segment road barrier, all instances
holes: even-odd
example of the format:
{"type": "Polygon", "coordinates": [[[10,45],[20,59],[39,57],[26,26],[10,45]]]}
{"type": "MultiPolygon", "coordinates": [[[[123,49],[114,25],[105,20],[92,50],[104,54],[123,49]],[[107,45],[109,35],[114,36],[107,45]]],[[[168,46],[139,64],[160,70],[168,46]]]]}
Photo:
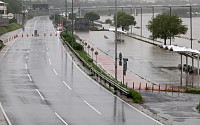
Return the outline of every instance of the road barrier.
{"type": "Polygon", "coordinates": [[[147,87],[147,82],[146,85],[146,92],[148,88],[147,87]]]}
{"type": "Polygon", "coordinates": [[[3,41],[3,45],[4,44],[12,40],[17,38],[18,36],[18,34],[15,35],[3,41]]]}
{"type": "Polygon", "coordinates": [[[152,93],[154,90],[154,84],[152,84],[152,93]]]}
{"type": "Polygon", "coordinates": [[[62,42],[64,40],[64,41],[67,45],[79,59],[82,63],[84,63],[88,68],[89,66],[90,71],[95,73],[96,75],[100,77],[100,79],[103,79],[107,84],[108,82],[109,86],[114,86],[114,88],[119,90],[120,92],[121,93],[126,95],[129,96],[130,92],[129,94],[129,90],[121,86],[117,83],[116,83],[110,79],[105,76],[101,73],[95,69],[82,58],[71,46],[68,42],[66,42],[63,37],[61,37],[62,39],[61,38],[62,42]]]}

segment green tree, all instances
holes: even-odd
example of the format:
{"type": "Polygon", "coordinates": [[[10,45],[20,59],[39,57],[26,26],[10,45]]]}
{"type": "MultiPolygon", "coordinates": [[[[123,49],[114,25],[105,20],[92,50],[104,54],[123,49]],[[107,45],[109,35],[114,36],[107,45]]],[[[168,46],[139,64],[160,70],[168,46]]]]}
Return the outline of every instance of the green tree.
{"type": "Polygon", "coordinates": [[[89,19],[92,23],[96,20],[100,19],[100,17],[97,13],[93,12],[89,12],[85,14],[84,17],[89,19]]]}
{"type": "MultiPolygon", "coordinates": [[[[117,15],[117,27],[122,27],[123,32],[125,30],[129,30],[129,26],[132,25],[136,26],[134,25],[136,25],[135,17],[134,17],[129,14],[124,13],[126,12],[118,12],[117,15]]],[[[114,17],[114,24],[115,22],[115,15],[114,17]]]]}
{"type": "MultiPolygon", "coordinates": [[[[72,14],[71,12],[68,16],[68,18],[72,20],[72,14]]],[[[77,16],[77,14],[75,13],[73,13],[73,21],[77,16]]]]}
{"type": "Polygon", "coordinates": [[[105,22],[107,24],[112,24],[112,20],[108,19],[106,19],[105,22]]]}
{"type": "Polygon", "coordinates": [[[173,39],[176,35],[185,34],[186,34],[186,33],[188,29],[185,24],[184,26],[182,23],[183,21],[176,15],[172,15],[171,17],[171,21],[170,20],[170,15],[168,14],[160,14],[156,16],[157,17],[153,19],[148,22],[147,29],[153,34],[150,37],[154,39],[155,39],[159,38],[164,39],[164,45],[166,45],[166,40],[171,38],[170,37],[170,35],[173,39]],[[171,23],[171,25],[170,26],[170,21],[171,23]],[[171,30],[171,34],[170,32],[171,30]]]}

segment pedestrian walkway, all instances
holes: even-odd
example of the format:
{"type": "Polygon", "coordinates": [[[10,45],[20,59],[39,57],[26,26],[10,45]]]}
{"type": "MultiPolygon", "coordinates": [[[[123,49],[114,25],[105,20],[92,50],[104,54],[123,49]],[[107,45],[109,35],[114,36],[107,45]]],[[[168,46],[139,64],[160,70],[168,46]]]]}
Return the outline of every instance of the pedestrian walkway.
{"type": "MultiPolygon", "coordinates": [[[[88,46],[89,44],[91,48],[94,48],[94,52],[97,51],[98,53],[97,59],[98,65],[99,65],[109,74],[114,78],[115,76],[115,60],[110,57],[106,54],[97,48],[89,42],[87,37],[80,35],[79,36],[80,38],[85,40],[88,46]]],[[[143,79],[135,74],[128,70],[127,69],[126,76],[124,78],[124,82],[126,86],[126,83],[129,88],[133,88],[134,85],[134,89],[138,89],[140,88],[144,90],[145,88],[146,90],[146,84],[149,89],[151,89],[153,84],[151,83],[150,83],[144,79],[143,79]]],[[[117,71],[118,81],[123,81],[123,67],[118,65],[117,64],[118,69],[117,71]]],[[[92,53],[93,52],[89,51],[89,54],[92,58],[92,53]]],[[[84,51],[88,52],[88,49],[85,47],[83,48],[87,49],[84,51]]],[[[155,86],[154,88],[157,89],[159,88],[155,86]]],[[[94,58],[94,61],[96,61],[96,58],[94,58]]],[[[78,40],[77,42],[79,42],[78,40]]]]}

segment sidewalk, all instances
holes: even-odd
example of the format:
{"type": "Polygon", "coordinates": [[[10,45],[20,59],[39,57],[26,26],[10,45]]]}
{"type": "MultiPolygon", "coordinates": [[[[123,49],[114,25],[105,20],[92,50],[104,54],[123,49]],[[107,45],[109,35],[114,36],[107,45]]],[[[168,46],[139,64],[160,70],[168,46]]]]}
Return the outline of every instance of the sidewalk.
{"type": "MultiPolygon", "coordinates": [[[[94,61],[96,61],[96,56],[94,54],[95,50],[96,51],[98,52],[97,61],[98,65],[99,65],[108,73],[114,78],[115,76],[115,60],[110,57],[100,50],[90,43],[87,38],[84,38],[84,36],[79,35],[80,38],[86,40],[87,45],[90,45],[90,49],[93,48],[94,48],[93,57],[94,57],[94,61]]],[[[150,90],[152,87],[152,83],[150,83],[144,79],[141,78],[130,71],[129,70],[126,72],[126,76],[124,78],[124,82],[126,87],[126,82],[128,87],[133,88],[133,82],[134,84],[134,89],[139,89],[141,83],[141,89],[146,89],[146,83],[147,85],[147,86],[150,90]]],[[[117,73],[118,81],[123,81],[123,67],[118,65],[117,66],[117,73]]],[[[92,58],[92,53],[93,52],[89,51],[89,54],[92,58]]],[[[158,87],[156,86],[154,86],[154,89],[158,89],[158,87]]],[[[87,47],[85,51],[88,52],[88,51],[87,47]]],[[[78,40],[77,42],[79,42],[78,40]]]]}

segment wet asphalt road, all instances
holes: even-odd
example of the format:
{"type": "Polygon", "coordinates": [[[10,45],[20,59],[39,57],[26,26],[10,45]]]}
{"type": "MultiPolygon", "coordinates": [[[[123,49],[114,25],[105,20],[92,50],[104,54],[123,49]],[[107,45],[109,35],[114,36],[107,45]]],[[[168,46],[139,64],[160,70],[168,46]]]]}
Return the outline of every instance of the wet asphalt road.
{"type": "Polygon", "coordinates": [[[25,29],[25,31],[20,33],[19,36],[8,50],[4,57],[0,61],[0,100],[10,120],[13,125],[92,125],[129,125],[133,124],[140,125],[155,125],[159,123],[141,113],[108,92],[87,76],[84,74],[72,60],[68,53],[64,49],[59,40],[55,35],[55,31],[51,22],[47,17],[37,17],[27,22],[25,29]],[[30,37],[35,29],[37,29],[40,36],[38,37],[30,37]],[[43,36],[45,32],[47,36],[43,36]],[[51,32],[53,36],[49,36],[51,32]],[[21,37],[23,32],[23,38],[21,37]],[[30,35],[27,37],[27,33],[30,35]]]}

